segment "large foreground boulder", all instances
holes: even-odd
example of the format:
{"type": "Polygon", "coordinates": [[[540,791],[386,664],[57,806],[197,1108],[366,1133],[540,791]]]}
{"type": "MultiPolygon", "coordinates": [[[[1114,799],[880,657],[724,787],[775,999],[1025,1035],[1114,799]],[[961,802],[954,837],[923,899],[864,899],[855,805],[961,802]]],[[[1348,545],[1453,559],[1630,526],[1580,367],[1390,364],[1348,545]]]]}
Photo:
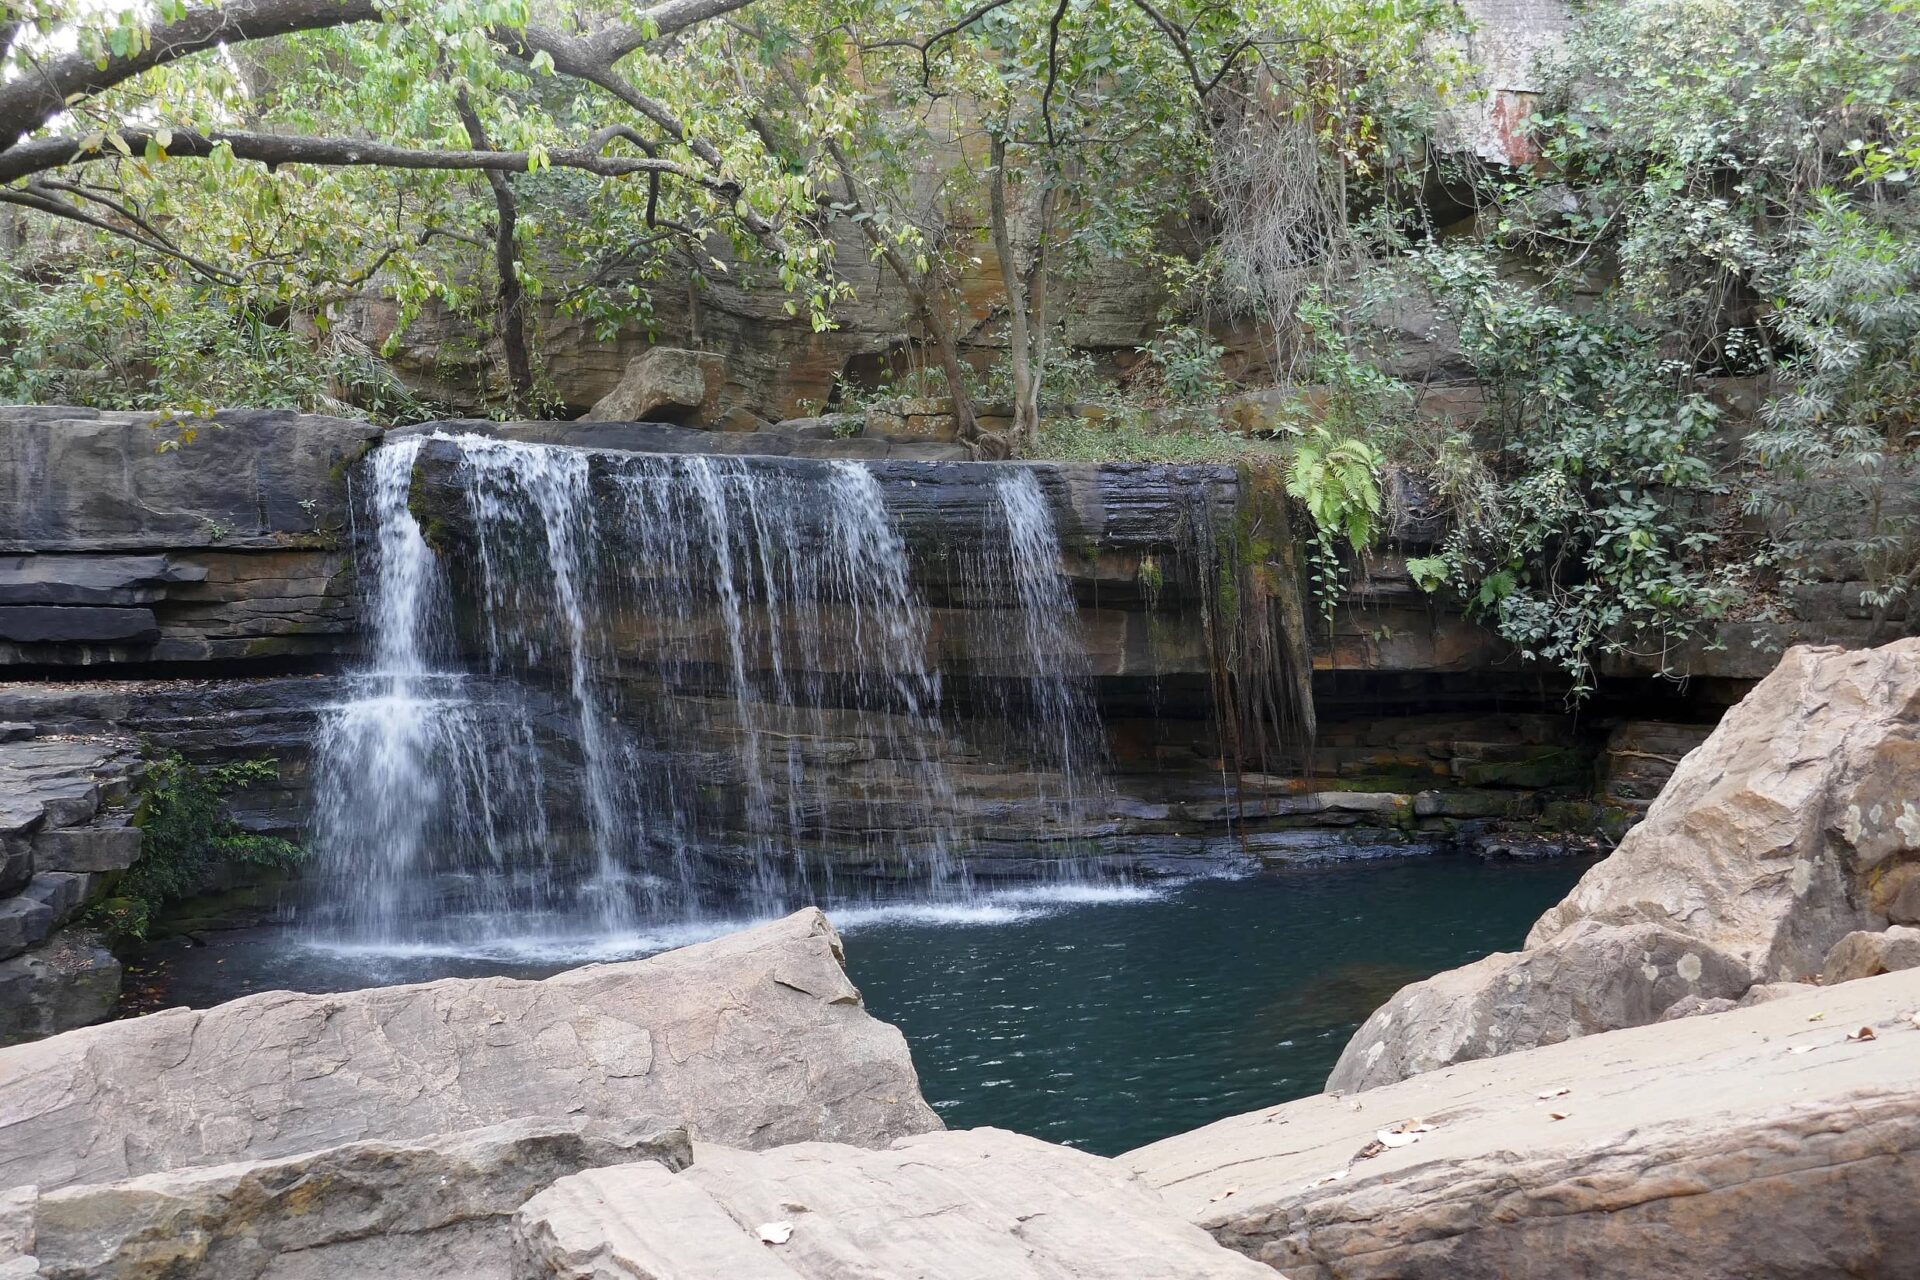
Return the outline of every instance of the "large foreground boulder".
{"type": "Polygon", "coordinates": [[[1660,1020],[1665,1011],[1683,999],[1734,1001],[1752,984],[1745,965],[1673,929],[1648,924],[1616,928],[1582,925],[1540,947],[1517,953],[1499,953],[1401,989],[1353,1038],[1327,1085],[1330,1090],[1355,1090],[1391,1082],[1448,1065],[1660,1020]]]}
{"type": "Polygon", "coordinates": [[[1801,994],[1722,1014],[1627,1030],[1438,1070],[1355,1097],[1323,1095],[1234,1118],[1142,1148],[1117,1160],[1222,1243],[1304,1280],[1509,1280],[1580,1277],[1584,1280],[1825,1280],[1905,1280],[1920,1255],[1920,971],[1908,971],[1801,994]]]}
{"type": "Polygon", "coordinates": [[[76,1031],[0,1052],[0,1187],[108,1182],[164,1170],[286,1155],[357,1141],[396,1141],[534,1117],[659,1118],[703,1139],[749,1148],[820,1139],[871,1147],[941,1126],[920,1092],[903,1036],[866,1013],[842,966],[839,940],[820,911],[809,909],[765,926],[644,960],[578,969],[541,981],[474,978],[319,996],[267,992],[203,1011],[178,1010],[76,1031]]]}
{"type": "Polygon", "coordinates": [[[812,1142],[757,1154],[697,1145],[692,1168],[677,1174],[659,1163],[602,1168],[563,1179],[521,1208],[514,1222],[517,1280],[880,1280],[1275,1280],[1272,1272],[1221,1247],[1127,1178],[1114,1162],[1005,1131],[984,1129],[909,1137],[880,1152],[812,1142]]]}
{"type": "Polygon", "coordinates": [[[1534,926],[1523,953],[1500,955],[1403,989],[1356,1033],[1326,1084],[1331,1091],[1373,1088],[1438,1066],[1654,1021],[1680,1000],[1736,999],[1754,984],[1817,978],[1831,948],[1851,932],[1884,930],[1906,910],[1904,896],[1920,876],[1920,638],[1866,651],[1795,647],[1681,764],[1640,825],[1534,926]]]}
{"type": "Polygon", "coordinates": [[[35,1258],[38,1280],[147,1280],[159,1276],[219,1280],[509,1280],[510,1264],[509,1218],[527,1199],[559,1178],[603,1165],[650,1161],[677,1170],[691,1161],[685,1132],[650,1120],[596,1121],[571,1118],[529,1120],[399,1143],[356,1143],[288,1157],[158,1173],[113,1184],[75,1186],[35,1196],[27,1207],[29,1227],[15,1247],[35,1258]]]}
{"type": "Polygon", "coordinates": [[[1613,925],[1647,922],[1671,925],[1746,962],[1758,981],[1800,980],[1817,973],[1830,947],[1848,932],[1887,926],[1885,888],[1906,878],[1895,871],[1920,861],[1920,639],[1906,639],[1870,651],[1798,646],[1726,716],[1704,744],[1686,757],[1639,826],[1533,927],[1527,945],[1537,946],[1585,919],[1613,925]]]}

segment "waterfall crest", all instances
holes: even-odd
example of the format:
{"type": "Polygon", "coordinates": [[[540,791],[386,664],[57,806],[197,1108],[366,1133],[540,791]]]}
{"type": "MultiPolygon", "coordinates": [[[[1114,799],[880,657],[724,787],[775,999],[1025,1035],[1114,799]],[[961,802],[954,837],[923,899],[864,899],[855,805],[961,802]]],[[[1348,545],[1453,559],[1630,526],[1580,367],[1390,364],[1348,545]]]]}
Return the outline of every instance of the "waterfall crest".
{"type": "Polygon", "coordinates": [[[366,462],[359,564],[371,646],[347,698],[323,717],[317,747],[313,936],[367,946],[483,945],[505,939],[612,935],[819,903],[970,902],[980,889],[982,843],[1005,835],[968,826],[954,781],[1015,758],[1039,780],[1023,803],[1040,807],[1044,856],[1022,862],[1023,873],[1073,881],[1094,875],[1107,757],[1089,666],[1047,499],[1032,469],[1008,466],[995,477],[975,544],[960,555],[960,593],[993,603],[981,611],[932,608],[875,474],[860,463],[588,452],[559,446],[445,435],[396,439],[366,462]],[[416,463],[427,440],[457,449],[458,535],[422,523],[411,506],[416,463]],[[986,727],[959,728],[938,653],[962,625],[972,649],[994,657],[968,698],[992,704],[986,727]]]}

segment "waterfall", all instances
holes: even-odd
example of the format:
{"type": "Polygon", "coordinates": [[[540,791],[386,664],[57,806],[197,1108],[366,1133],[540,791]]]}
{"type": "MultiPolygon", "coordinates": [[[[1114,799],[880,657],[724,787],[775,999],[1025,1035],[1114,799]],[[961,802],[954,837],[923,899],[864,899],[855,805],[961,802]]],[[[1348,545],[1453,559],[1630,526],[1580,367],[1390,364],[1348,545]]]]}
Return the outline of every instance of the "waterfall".
{"type": "Polygon", "coordinates": [[[496,917],[513,909],[545,909],[550,889],[517,854],[546,844],[540,776],[511,766],[533,754],[533,742],[524,718],[488,704],[499,691],[449,665],[451,641],[445,579],[419,525],[407,508],[407,493],[421,439],[415,437],[375,451],[367,463],[372,534],[361,570],[370,584],[363,594],[372,642],[369,664],[351,681],[348,699],[323,711],[317,739],[313,851],[318,867],[351,872],[352,891],[328,897],[316,923],[324,932],[371,940],[413,937],[417,922],[470,915],[496,917]]]}
{"type": "Polygon", "coordinates": [[[1087,873],[1080,840],[1101,818],[1105,748],[1085,651],[1046,496],[1030,468],[997,469],[966,570],[969,588],[991,600],[989,632],[970,639],[999,664],[987,727],[956,715],[936,655],[941,631],[876,474],[858,462],[604,453],[470,436],[430,438],[455,450],[459,512],[424,526],[409,505],[425,438],[414,435],[376,450],[367,463],[360,567],[371,651],[346,700],[324,716],[318,740],[314,935],[352,944],[475,947],[530,937],[621,936],[667,924],[782,911],[805,902],[971,901],[984,845],[1009,843],[1001,809],[963,803],[956,780],[1036,776],[1020,798],[1039,850],[1017,861],[1054,879],[1087,873]]]}
{"type": "Polygon", "coordinates": [[[1015,650],[1027,658],[1026,697],[1030,728],[1027,735],[1060,777],[1059,813],[1063,819],[1081,825],[1095,816],[1107,763],[1105,738],[1092,694],[1091,675],[1074,600],[1060,569],[1061,549],[1050,510],[1033,470],[1019,467],[996,478],[996,490],[1005,524],[1008,579],[1015,587],[1020,641],[1015,650]]]}

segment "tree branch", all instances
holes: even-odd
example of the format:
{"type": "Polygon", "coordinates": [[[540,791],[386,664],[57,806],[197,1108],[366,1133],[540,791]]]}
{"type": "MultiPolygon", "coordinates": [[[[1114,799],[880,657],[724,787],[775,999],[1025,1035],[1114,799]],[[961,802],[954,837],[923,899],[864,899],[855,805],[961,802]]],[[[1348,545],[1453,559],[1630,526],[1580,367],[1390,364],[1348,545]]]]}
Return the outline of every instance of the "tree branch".
{"type": "Polygon", "coordinates": [[[746,7],[753,0],[664,0],[641,14],[642,23],[608,28],[590,38],[591,50],[598,60],[612,64],[653,40],[667,37],[698,23],[746,7]]]}
{"type": "MultiPolygon", "coordinates": [[[[170,158],[207,158],[221,145],[229,146],[235,158],[269,165],[367,166],[414,170],[527,172],[532,167],[530,152],[436,150],[404,147],[359,138],[338,138],[222,131],[208,134],[174,130],[165,151],[170,158]]],[[[738,194],[736,186],[691,173],[671,161],[650,157],[611,157],[582,148],[555,148],[545,154],[551,167],[580,170],[603,177],[624,177],[639,173],[664,173],[695,181],[727,196],[738,194]]],[[[0,152],[0,184],[78,163],[118,159],[117,150],[82,151],[83,139],[56,137],[34,140],[0,152]]],[[[149,130],[124,129],[119,134],[136,155],[142,152],[153,135],[149,130]]]]}
{"type": "MultiPolygon", "coordinates": [[[[499,170],[485,170],[485,176],[495,200],[497,218],[494,255],[499,287],[499,305],[496,319],[507,367],[511,407],[515,413],[528,413],[533,400],[534,382],[531,353],[526,334],[525,315],[525,293],[518,265],[517,229],[517,202],[508,176],[499,170]]],[[[478,151],[491,150],[491,143],[465,89],[458,93],[455,107],[471,145],[478,151]]],[[[657,181],[657,175],[649,174],[649,181],[657,181]]]]}
{"type": "Polygon", "coordinates": [[[923,41],[898,40],[882,41],[861,47],[865,49],[896,48],[908,48],[918,52],[921,62],[922,87],[930,86],[931,78],[930,55],[935,45],[967,29],[989,13],[1008,4],[1012,0],[987,0],[956,22],[935,32],[923,41]]]}
{"type": "MultiPolygon", "coordinates": [[[[644,94],[614,66],[605,49],[591,39],[578,39],[544,27],[530,26],[522,33],[498,33],[508,52],[527,60],[536,52],[546,53],[557,72],[598,86],[658,126],[674,140],[684,143],[717,178],[706,184],[715,190],[737,190],[737,185],[724,181],[725,161],[717,149],[705,139],[690,134],[682,121],[663,105],[644,94]]],[[[751,233],[777,246],[779,240],[777,229],[750,209],[736,208],[736,214],[751,233]]],[[[682,7],[689,11],[699,9],[703,18],[741,8],[751,0],[684,0],[682,7]]]]}
{"type": "Polygon", "coordinates": [[[104,68],[79,51],[45,62],[0,87],[0,152],[10,147],[23,135],[43,127],[75,98],[94,96],[141,73],[216,46],[381,19],[380,0],[236,0],[220,7],[194,10],[153,30],[147,48],[128,57],[111,56],[104,68]]]}
{"type": "Polygon", "coordinates": [[[239,277],[177,248],[169,241],[89,214],[34,187],[22,188],[0,187],[0,203],[13,204],[84,225],[127,240],[149,250],[182,262],[203,276],[218,283],[237,286],[239,277]]]}
{"type": "MultiPolygon", "coordinates": [[[[147,71],[215,47],[384,19],[386,0],[231,0],[221,6],[191,10],[177,20],[152,29],[146,48],[129,56],[110,56],[104,68],[80,51],[44,62],[9,82],[0,82],[0,153],[12,147],[24,136],[42,128],[74,100],[94,96],[147,71]]],[[[670,36],[699,22],[745,7],[753,0],[664,0],[641,13],[639,23],[611,28],[594,36],[588,46],[592,61],[609,65],[655,39],[670,36]]],[[[511,33],[494,32],[504,44],[511,33]]],[[[0,21],[0,34],[8,34],[8,24],[0,21]]]]}
{"type": "Polygon", "coordinates": [[[1050,112],[1050,104],[1057,77],[1057,56],[1060,28],[1070,0],[1060,0],[1049,22],[1046,79],[1040,103],[1041,115],[1049,145],[1058,146],[1050,112]]]}

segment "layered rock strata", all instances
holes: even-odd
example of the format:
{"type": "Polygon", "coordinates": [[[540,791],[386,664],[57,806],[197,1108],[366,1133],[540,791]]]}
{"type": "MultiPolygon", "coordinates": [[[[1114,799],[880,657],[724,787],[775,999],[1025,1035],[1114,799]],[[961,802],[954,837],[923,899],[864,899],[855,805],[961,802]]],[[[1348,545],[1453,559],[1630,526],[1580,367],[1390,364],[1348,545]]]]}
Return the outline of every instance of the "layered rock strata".
{"type": "Polygon", "coordinates": [[[144,767],[132,740],[112,734],[39,738],[29,726],[13,722],[12,741],[0,741],[0,1045],[13,1044],[92,1023],[109,1014],[119,993],[120,964],[94,934],[68,926],[141,855],[142,832],[130,823],[129,803],[144,767]]]}

